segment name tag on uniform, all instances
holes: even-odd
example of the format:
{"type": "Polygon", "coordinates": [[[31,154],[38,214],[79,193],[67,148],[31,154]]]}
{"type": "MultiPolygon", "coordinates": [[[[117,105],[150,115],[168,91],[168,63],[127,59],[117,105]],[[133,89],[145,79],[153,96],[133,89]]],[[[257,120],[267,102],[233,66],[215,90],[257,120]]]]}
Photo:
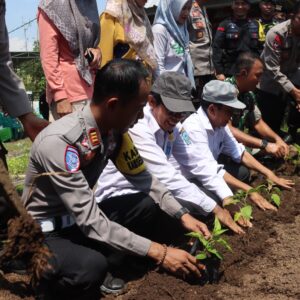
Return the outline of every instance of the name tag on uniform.
{"type": "Polygon", "coordinates": [[[131,138],[128,133],[124,133],[123,136],[122,144],[117,157],[115,160],[115,164],[119,171],[122,173],[130,175],[135,175],[140,173],[144,171],[145,167],[144,162],[137,149],[134,145],[131,138]]]}

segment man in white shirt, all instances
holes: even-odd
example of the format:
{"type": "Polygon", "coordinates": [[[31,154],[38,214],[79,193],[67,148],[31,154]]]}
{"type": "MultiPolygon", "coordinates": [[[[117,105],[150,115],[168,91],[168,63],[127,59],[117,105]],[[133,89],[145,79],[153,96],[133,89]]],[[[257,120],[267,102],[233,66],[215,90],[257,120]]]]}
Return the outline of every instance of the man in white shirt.
{"type": "MultiPolygon", "coordinates": [[[[242,109],[246,106],[236,98],[238,93],[234,86],[228,82],[213,80],[206,84],[203,91],[201,102],[201,106],[196,113],[188,117],[183,123],[183,129],[189,136],[190,142],[194,144],[196,148],[195,154],[198,158],[198,164],[204,166],[204,172],[213,176],[213,174],[220,174],[230,187],[237,189],[241,189],[247,191],[252,187],[243,181],[245,178],[245,166],[249,168],[257,171],[264,175],[275,184],[288,189],[293,185],[292,181],[281,178],[277,176],[270,170],[261,164],[250,154],[246,151],[244,146],[236,141],[227,125],[232,116],[234,109],[242,109]],[[226,160],[225,166],[219,164],[218,160],[221,153],[232,159],[230,161],[226,160]]],[[[269,203],[257,193],[252,193],[249,198],[258,206],[264,210],[267,209],[276,210],[276,208],[269,203]]]]}
{"type": "MultiPolygon", "coordinates": [[[[186,208],[190,202],[198,209],[193,209],[192,214],[198,217],[209,214],[213,212],[220,220],[224,224],[237,233],[242,233],[243,231],[232,219],[228,211],[219,206],[214,200],[209,197],[194,184],[187,180],[180,171],[173,167],[170,161],[172,156],[192,174],[210,183],[220,200],[230,199],[232,192],[225,182],[222,177],[216,174],[207,178],[196,161],[189,157],[188,152],[192,153],[192,151],[187,149],[193,147],[193,145],[187,145],[183,140],[188,140],[188,136],[181,132],[179,123],[185,116],[185,112],[192,112],[195,110],[191,100],[191,83],[185,76],[174,72],[165,72],[157,79],[152,87],[151,94],[147,106],[144,110],[144,118],[139,121],[129,132],[134,143],[145,163],[148,170],[158,178],[170,191],[177,200],[186,208]]],[[[127,199],[140,192],[129,183],[121,173],[117,171],[113,164],[108,164],[98,181],[100,183],[96,192],[96,198],[101,206],[121,198],[127,199]]],[[[141,198],[146,197],[141,193],[139,194],[141,198]]]]}

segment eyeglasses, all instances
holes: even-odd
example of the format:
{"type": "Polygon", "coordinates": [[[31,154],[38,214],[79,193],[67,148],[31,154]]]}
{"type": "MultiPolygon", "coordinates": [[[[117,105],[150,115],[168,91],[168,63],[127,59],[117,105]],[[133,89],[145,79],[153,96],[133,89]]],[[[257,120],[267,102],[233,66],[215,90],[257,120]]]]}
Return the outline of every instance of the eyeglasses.
{"type": "Polygon", "coordinates": [[[179,119],[183,119],[187,117],[192,113],[190,112],[173,112],[167,109],[167,108],[164,104],[163,106],[164,108],[167,113],[170,117],[173,117],[179,119]]]}

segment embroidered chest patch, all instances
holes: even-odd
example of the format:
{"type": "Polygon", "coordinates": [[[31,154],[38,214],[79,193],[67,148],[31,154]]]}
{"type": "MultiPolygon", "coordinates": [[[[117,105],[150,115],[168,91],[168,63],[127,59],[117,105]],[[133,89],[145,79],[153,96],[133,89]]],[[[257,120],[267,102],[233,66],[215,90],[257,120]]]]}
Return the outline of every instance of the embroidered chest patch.
{"type": "Polygon", "coordinates": [[[76,148],[75,148],[71,146],[67,146],[65,152],[65,157],[64,159],[66,170],[70,172],[75,172],[79,170],[80,164],[79,154],[76,148]]]}

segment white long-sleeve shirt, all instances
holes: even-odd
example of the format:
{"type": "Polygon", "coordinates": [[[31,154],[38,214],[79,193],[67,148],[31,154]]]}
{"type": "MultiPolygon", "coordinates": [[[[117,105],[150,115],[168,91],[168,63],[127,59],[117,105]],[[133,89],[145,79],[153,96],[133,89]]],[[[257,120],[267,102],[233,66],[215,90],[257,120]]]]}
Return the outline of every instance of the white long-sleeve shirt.
{"type": "MultiPolygon", "coordinates": [[[[197,163],[192,161],[188,156],[187,148],[192,146],[183,142],[183,134],[180,134],[180,125],[175,127],[171,136],[160,128],[148,105],[144,110],[144,118],[139,121],[129,132],[132,139],[146,165],[149,172],[155,175],[168,188],[175,198],[195,203],[201,208],[204,214],[210,213],[216,205],[216,202],[210,198],[204,193],[194,184],[188,181],[181,173],[178,169],[174,168],[169,159],[173,155],[185,168],[195,172],[202,170],[197,167],[197,163]]],[[[113,164],[109,163],[99,178],[99,184],[95,194],[98,202],[108,198],[138,192],[125,178],[121,173],[119,173],[113,164]]],[[[227,189],[226,196],[232,195],[231,191],[226,184],[227,189]]]]}
{"type": "MultiPolygon", "coordinates": [[[[230,157],[236,162],[240,162],[245,148],[242,144],[238,143],[232,134],[228,126],[213,129],[213,128],[206,114],[200,106],[197,112],[190,116],[183,122],[182,129],[186,131],[191,141],[196,149],[194,151],[194,158],[202,168],[202,174],[206,174],[202,178],[202,183],[204,187],[218,195],[221,199],[225,199],[225,185],[227,185],[223,177],[225,173],[224,166],[218,163],[217,160],[221,153],[225,154],[230,157]]],[[[174,166],[177,162],[172,161],[174,166]]]]}

